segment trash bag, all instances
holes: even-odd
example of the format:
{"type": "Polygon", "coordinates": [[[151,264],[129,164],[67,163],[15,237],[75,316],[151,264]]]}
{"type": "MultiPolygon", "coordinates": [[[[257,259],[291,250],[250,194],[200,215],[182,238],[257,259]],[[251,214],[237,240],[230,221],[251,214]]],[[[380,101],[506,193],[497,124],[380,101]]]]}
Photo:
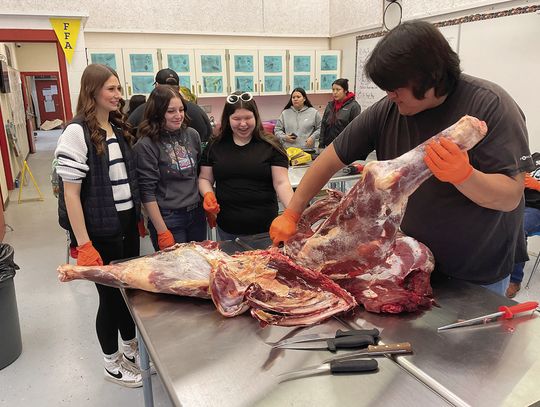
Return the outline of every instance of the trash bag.
{"type": "Polygon", "coordinates": [[[15,270],[19,270],[19,266],[14,262],[14,251],[13,247],[8,244],[0,243],[0,283],[11,278],[15,277],[15,270]]]}

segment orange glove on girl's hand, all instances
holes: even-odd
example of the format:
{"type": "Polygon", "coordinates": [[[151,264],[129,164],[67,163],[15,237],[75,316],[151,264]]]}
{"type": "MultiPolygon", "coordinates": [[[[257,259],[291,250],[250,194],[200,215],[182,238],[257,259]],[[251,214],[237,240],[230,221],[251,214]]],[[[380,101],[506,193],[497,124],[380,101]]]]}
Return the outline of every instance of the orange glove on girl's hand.
{"type": "Polygon", "coordinates": [[[218,203],[215,195],[214,192],[208,192],[204,194],[204,197],[203,206],[206,211],[216,215],[220,212],[220,207],[218,203]]]}
{"type": "Polygon", "coordinates": [[[285,209],[285,211],[279,216],[275,218],[270,227],[269,233],[272,240],[273,240],[273,244],[277,246],[281,242],[285,242],[296,233],[297,228],[297,224],[300,218],[300,214],[290,209],[285,209]]]}
{"type": "Polygon", "coordinates": [[[425,148],[426,156],[425,154],[424,161],[435,177],[444,182],[449,182],[456,185],[465,181],[473,174],[473,168],[470,164],[467,152],[463,151],[453,142],[446,138],[440,138],[438,143],[432,140],[425,148]]]}
{"type": "Polygon", "coordinates": [[[206,219],[208,224],[211,229],[216,227],[217,226],[217,222],[216,220],[217,216],[211,212],[205,211],[206,219]]]}
{"type": "Polygon", "coordinates": [[[160,233],[159,232],[157,236],[158,244],[160,250],[173,246],[175,243],[174,237],[168,228],[165,232],[160,233]]]}
{"type": "Polygon", "coordinates": [[[525,187],[525,188],[532,189],[538,191],[540,191],[540,181],[537,180],[527,173],[525,176],[525,181],[524,179],[525,187]]]}
{"type": "Polygon", "coordinates": [[[93,246],[91,241],[89,241],[84,244],[77,247],[78,254],[77,259],[77,266],[103,266],[103,261],[100,255],[97,251],[93,246]]]}

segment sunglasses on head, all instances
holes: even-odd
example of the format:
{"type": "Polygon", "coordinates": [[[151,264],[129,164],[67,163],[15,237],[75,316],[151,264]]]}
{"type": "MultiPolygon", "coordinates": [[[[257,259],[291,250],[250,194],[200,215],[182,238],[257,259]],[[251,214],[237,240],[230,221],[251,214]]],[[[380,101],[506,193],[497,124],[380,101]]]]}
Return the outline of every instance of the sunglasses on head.
{"type": "Polygon", "coordinates": [[[249,101],[253,99],[253,95],[249,92],[245,92],[239,95],[235,94],[228,95],[226,99],[227,103],[232,104],[234,104],[241,100],[245,102],[249,101]]]}

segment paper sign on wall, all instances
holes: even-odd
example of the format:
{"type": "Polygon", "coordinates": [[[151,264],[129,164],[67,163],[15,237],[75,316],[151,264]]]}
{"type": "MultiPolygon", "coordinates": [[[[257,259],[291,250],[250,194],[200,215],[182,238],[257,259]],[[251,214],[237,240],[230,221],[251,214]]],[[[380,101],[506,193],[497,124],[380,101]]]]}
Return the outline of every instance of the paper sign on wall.
{"type": "Polygon", "coordinates": [[[68,63],[71,63],[80,27],[80,19],[69,19],[51,18],[50,21],[53,28],[55,32],[60,44],[65,54],[68,63]]]}

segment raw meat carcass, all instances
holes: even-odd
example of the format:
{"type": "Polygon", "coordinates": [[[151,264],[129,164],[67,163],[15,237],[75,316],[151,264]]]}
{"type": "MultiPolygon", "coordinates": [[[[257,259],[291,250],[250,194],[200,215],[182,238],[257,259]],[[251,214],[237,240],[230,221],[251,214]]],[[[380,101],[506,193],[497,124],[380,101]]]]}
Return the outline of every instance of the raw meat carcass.
{"type": "Polygon", "coordinates": [[[295,264],[292,260],[275,249],[260,251],[252,251],[236,254],[229,259],[217,261],[210,280],[210,291],[215,304],[223,315],[234,316],[250,308],[252,316],[260,321],[261,325],[300,326],[311,325],[322,321],[338,313],[349,310],[356,306],[356,302],[350,294],[326,276],[295,264]]]}
{"type": "MultiPolygon", "coordinates": [[[[361,178],[341,200],[335,192],[327,199],[306,210],[299,223],[298,233],[286,243],[285,252],[299,264],[327,275],[351,292],[368,310],[391,312],[410,311],[430,303],[431,289],[429,285],[429,277],[434,265],[432,255],[424,245],[413,245],[409,239],[397,239],[399,228],[409,196],[432,174],[422,159],[425,155],[424,146],[429,140],[394,160],[370,162],[366,165],[361,178]],[[404,259],[403,250],[415,252],[415,260],[404,259]],[[320,214],[329,214],[321,224],[320,214]]],[[[465,116],[452,126],[432,138],[447,137],[454,141],[462,150],[468,150],[478,143],[486,134],[487,128],[485,123],[471,116],[465,116]]]]}
{"type": "Polygon", "coordinates": [[[229,257],[226,253],[220,251],[216,242],[208,241],[201,243],[178,244],[174,246],[147,256],[111,265],[101,266],[77,266],[68,264],[58,267],[60,281],[66,282],[76,279],[85,279],[101,284],[116,287],[126,287],[141,289],[146,291],[204,298],[210,298],[208,289],[211,266],[208,260],[229,257]]]}
{"type": "Polygon", "coordinates": [[[251,313],[264,325],[269,324],[287,326],[316,324],[336,314],[350,309],[356,306],[356,302],[352,296],[327,277],[320,273],[305,269],[293,263],[276,249],[265,251],[254,251],[239,253],[231,256],[219,250],[217,242],[177,244],[171,248],[146,256],[112,265],[87,267],[68,265],[58,267],[59,279],[64,282],[76,279],[84,279],[111,286],[142,289],[147,291],[204,298],[210,298],[209,283],[211,287],[211,297],[219,312],[225,316],[230,317],[240,314],[252,308],[251,313]]]}

